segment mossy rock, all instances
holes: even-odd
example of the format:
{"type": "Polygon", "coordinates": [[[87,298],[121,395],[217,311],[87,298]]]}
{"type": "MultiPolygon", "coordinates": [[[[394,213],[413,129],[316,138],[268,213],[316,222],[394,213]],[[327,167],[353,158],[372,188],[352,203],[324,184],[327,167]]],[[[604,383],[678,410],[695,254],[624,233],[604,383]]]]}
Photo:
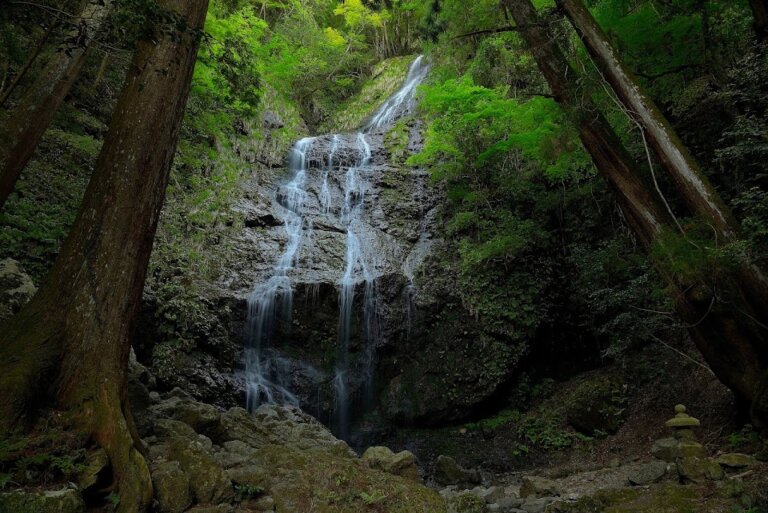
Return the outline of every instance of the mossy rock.
{"type": "Polygon", "coordinates": [[[324,133],[350,131],[360,127],[369,116],[385,101],[399,89],[406,77],[410,66],[417,56],[402,56],[383,60],[374,67],[370,77],[362,86],[359,93],[343,103],[335,115],[321,126],[319,132],[324,133]]]}
{"type": "Polygon", "coordinates": [[[601,377],[584,381],[574,392],[566,411],[568,423],[575,429],[589,436],[594,436],[600,434],[615,434],[623,423],[626,417],[626,402],[625,391],[621,382],[610,378],[601,377]]]}
{"type": "Polygon", "coordinates": [[[79,490],[71,488],[64,489],[38,492],[32,491],[16,491],[0,494],[0,513],[83,513],[87,510],[79,490]]]}
{"type": "Polygon", "coordinates": [[[177,460],[168,462],[163,462],[153,467],[150,471],[152,478],[155,499],[157,500],[159,513],[180,513],[186,510],[192,503],[189,478],[182,470],[177,460]]]}
{"type": "Polygon", "coordinates": [[[412,480],[371,468],[359,459],[338,456],[321,449],[314,449],[298,451],[286,446],[273,445],[258,449],[258,460],[271,470],[266,488],[275,501],[277,511],[313,511],[317,513],[356,513],[385,511],[389,513],[446,513],[445,501],[434,491],[412,480]]]}
{"type": "Polygon", "coordinates": [[[449,513],[484,513],[488,511],[487,503],[481,498],[469,492],[465,492],[452,498],[449,504],[449,513]]]}
{"type": "Polygon", "coordinates": [[[547,508],[546,513],[721,513],[725,511],[731,511],[736,504],[733,500],[711,496],[704,504],[702,500],[703,489],[696,486],[687,486],[670,483],[643,489],[636,488],[632,489],[628,488],[598,491],[595,495],[583,498],[571,503],[559,502],[551,505],[547,508]]]}

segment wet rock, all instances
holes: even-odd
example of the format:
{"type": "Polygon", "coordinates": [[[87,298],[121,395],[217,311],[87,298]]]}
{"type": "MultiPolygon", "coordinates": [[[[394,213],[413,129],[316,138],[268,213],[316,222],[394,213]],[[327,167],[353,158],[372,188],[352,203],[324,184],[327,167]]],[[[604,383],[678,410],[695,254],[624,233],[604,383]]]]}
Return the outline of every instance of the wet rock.
{"type": "Polygon", "coordinates": [[[735,469],[747,467],[756,464],[756,460],[751,456],[738,453],[731,453],[727,454],[722,454],[716,458],[716,462],[720,465],[727,468],[735,469]]]}
{"type": "Polygon", "coordinates": [[[631,472],[628,477],[630,484],[637,486],[646,486],[659,481],[667,474],[667,463],[663,461],[654,461],[638,467],[631,472]]]}
{"type": "Polygon", "coordinates": [[[184,511],[191,505],[192,501],[189,478],[186,473],[182,471],[180,464],[176,461],[170,461],[166,462],[162,462],[150,468],[155,498],[158,502],[158,509],[159,513],[180,513],[184,511]]]}
{"type": "Polygon", "coordinates": [[[421,479],[414,455],[408,451],[402,451],[394,454],[388,447],[371,447],[366,450],[361,459],[368,464],[371,468],[376,468],[395,475],[399,475],[410,479],[420,481],[421,479]]]}
{"type": "Polygon", "coordinates": [[[17,313],[20,309],[35,293],[37,289],[29,276],[22,269],[17,261],[12,259],[0,260],[0,320],[6,319],[17,313]]]}
{"type": "Polygon", "coordinates": [[[520,490],[520,497],[525,499],[533,497],[534,498],[549,496],[559,496],[561,492],[558,483],[550,479],[537,476],[523,476],[522,483],[520,490]]]}
{"type": "Polygon", "coordinates": [[[443,485],[450,485],[469,486],[481,483],[481,478],[479,472],[475,470],[466,469],[462,467],[451,457],[440,455],[437,459],[435,466],[435,471],[434,478],[437,483],[443,485]]]}
{"type": "Polygon", "coordinates": [[[33,491],[15,491],[7,493],[0,493],[0,511],[11,513],[85,513],[86,507],[79,490],[75,488],[62,488],[64,489],[39,492],[33,491]]]}

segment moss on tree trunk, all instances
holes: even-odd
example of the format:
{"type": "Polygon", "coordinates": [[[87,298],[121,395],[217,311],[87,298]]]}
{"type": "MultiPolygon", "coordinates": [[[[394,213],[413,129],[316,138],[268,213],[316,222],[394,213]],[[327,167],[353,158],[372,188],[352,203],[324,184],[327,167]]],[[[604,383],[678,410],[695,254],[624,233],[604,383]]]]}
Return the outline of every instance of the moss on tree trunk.
{"type": "Polygon", "coordinates": [[[76,81],[85,62],[87,53],[94,37],[106,22],[111,10],[111,1],[88,3],[75,24],[78,28],[70,37],[78,40],[78,46],[71,50],[56,52],[24,96],[8,115],[7,120],[0,131],[0,210],[14,188],[22,171],[26,166],[62,103],[76,81]]]}
{"type": "MultiPolygon", "coordinates": [[[[675,228],[666,212],[658,206],[658,199],[640,179],[641,174],[633,160],[608,122],[589,99],[580,96],[573,77],[577,76],[549,32],[541,22],[531,0],[505,0],[506,5],[557,100],[575,121],[583,144],[591,156],[597,169],[609,183],[631,229],[646,247],[658,246],[658,251],[653,252],[654,265],[666,283],[681,317],[688,324],[691,337],[719,379],[746,404],[757,402],[766,366],[764,335],[758,323],[741,312],[738,305],[726,304],[718,299],[718,291],[709,284],[697,281],[691,282],[668,271],[668,260],[675,257],[664,248],[664,233],[675,228]]],[[[768,412],[753,407],[753,413],[757,421],[768,421],[768,412]]],[[[738,288],[731,286],[737,296],[741,294],[738,288]]]]}
{"type": "Polygon", "coordinates": [[[0,432],[17,429],[47,402],[64,412],[74,428],[88,434],[107,452],[121,499],[119,512],[141,512],[151,500],[152,488],[146,464],[137,447],[125,393],[130,329],[140,303],[146,272],[191,80],[208,0],[160,0],[158,5],[177,14],[188,25],[183,34],[157,30],[157,42],[144,41],[139,44],[83,202],[74,225],[49,276],[32,301],[0,331],[0,390],[0,432]]]}

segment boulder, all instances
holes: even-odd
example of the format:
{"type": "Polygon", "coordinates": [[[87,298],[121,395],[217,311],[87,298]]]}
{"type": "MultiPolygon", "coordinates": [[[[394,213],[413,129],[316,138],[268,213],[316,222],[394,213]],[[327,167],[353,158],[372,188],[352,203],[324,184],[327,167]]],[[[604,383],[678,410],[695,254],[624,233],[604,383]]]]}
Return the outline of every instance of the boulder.
{"type": "Polygon", "coordinates": [[[723,478],[723,472],[720,466],[715,462],[707,458],[691,457],[683,457],[678,460],[677,465],[677,471],[681,478],[686,482],[701,483],[707,480],[718,480],[723,478]]]}
{"type": "Polygon", "coordinates": [[[79,490],[75,488],[64,488],[59,490],[39,491],[15,491],[7,493],[0,493],[0,512],[17,513],[85,513],[86,506],[79,490]]]}
{"type": "Polygon", "coordinates": [[[480,473],[476,470],[471,470],[463,468],[451,457],[440,455],[437,459],[435,466],[435,471],[434,478],[437,483],[444,486],[450,485],[469,486],[481,483],[480,473]]]}
{"type": "Polygon", "coordinates": [[[646,486],[659,481],[667,474],[667,463],[663,461],[653,461],[636,468],[627,476],[630,484],[637,486],[646,486]]]}
{"type": "Polygon", "coordinates": [[[668,463],[674,463],[679,455],[678,444],[679,442],[674,438],[669,437],[657,440],[653,443],[651,451],[653,456],[668,463]]]}
{"type": "Polygon", "coordinates": [[[190,506],[192,502],[189,477],[182,470],[178,461],[162,462],[150,468],[155,498],[158,503],[158,513],[182,513],[190,506]]]}
{"type": "Polygon", "coordinates": [[[269,471],[264,467],[255,463],[235,468],[227,469],[226,473],[230,480],[237,485],[255,486],[257,487],[264,488],[269,481],[269,471]]]}
{"type": "Polygon", "coordinates": [[[196,438],[197,436],[196,432],[187,424],[176,420],[166,419],[160,419],[154,423],[153,428],[155,433],[159,439],[164,440],[178,437],[191,438],[196,438]]]}
{"type": "Polygon", "coordinates": [[[0,260],[0,320],[8,318],[15,314],[35,293],[36,289],[32,280],[21,268],[18,262],[12,259],[0,260]]]}
{"type": "Polygon", "coordinates": [[[522,506],[525,501],[523,499],[516,497],[511,497],[507,496],[500,499],[495,503],[500,507],[502,511],[509,511],[513,510],[522,506]]]}
{"type": "Polygon", "coordinates": [[[530,498],[535,498],[551,496],[559,496],[561,492],[558,484],[554,481],[547,478],[536,476],[524,476],[522,479],[522,484],[520,490],[520,497],[525,499],[530,498]]]}
{"type": "Polygon", "coordinates": [[[215,506],[196,506],[186,511],[186,513],[234,513],[234,507],[230,504],[220,504],[215,506]]]}
{"type": "Polygon", "coordinates": [[[457,495],[451,498],[448,503],[448,513],[484,513],[488,511],[488,508],[486,502],[478,496],[468,492],[465,492],[457,495]]]}
{"type": "Polygon", "coordinates": [[[731,453],[727,454],[722,454],[716,458],[716,462],[720,465],[727,468],[734,469],[742,468],[754,465],[758,462],[751,456],[738,453],[731,453]]]}
{"type": "Polygon", "coordinates": [[[554,497],[544,497],[540,498],[529,498],[521,505],[521,509],[529,513],[542,513],[546,510],[547,506],[556,500],[554,497]]]}
{"type": "Polygon", "coordinates": [[[398,475],[414,480],[420,481],[421,479],[414,455],[408,451],[403,451],[395,453],[386,447],[377,446],[368,448],[362,456],[362,460],[368,464],[371,468],[377,468],[391,474],[398,475]]]}
{"type": "Polygon", "coordinates": [[[196,440],[182,437],[178,437],[171,440],[169,444],[169,459],[178,461],[182,469],[189,477],[190,486],[194,499],[200,503],[220,503],[232,500],[234,496],[232,484],[229,478],[222,468],[216,464],[209,449],[202,443],[196,440]]]}
{"type": "Polygon", "coordinates": [[[706,450],[703,445],[697,442],[689,440],[680,440],[678,444],[678,457],[683,458],[688,458],[692,457],[701,458],[706,458],[706,450]]]}
{"type": "Polygon", "coordinates": [[[624,421],[626,414],[624,388],[620,381],[603,378],[586,380],[578,387],[566,408],[567,421],[573,428],[589,436],[616,433],[624,421]]]}
{"type": "Polygon", "coordinates": [[[481,487],[476,493],[479,497],[483,498],[487,504],[495,503],[501,499],[505,498],[505,492],[503,488],[498,486],[492,486],[486,489],[481,487]]]}
{"type": "Polygon", "coordinates": [[[717,481],[723,480],[725,477],[725,472],[721,466],[715,462],[709,460],[709,464],[705,466],[705,476],[708,480],[717,481]]]}
{"type": "Polygon", "coordinates": [[[213,433],[217,433],[221,419],[221,412],[214,406],[182,397],[178,393],[174,394],[176,388],[167,399],[151,406],[151,410],[157,417],[173,419],[184,423],[190,426],[196,432],[210,436],[213,433]]]}

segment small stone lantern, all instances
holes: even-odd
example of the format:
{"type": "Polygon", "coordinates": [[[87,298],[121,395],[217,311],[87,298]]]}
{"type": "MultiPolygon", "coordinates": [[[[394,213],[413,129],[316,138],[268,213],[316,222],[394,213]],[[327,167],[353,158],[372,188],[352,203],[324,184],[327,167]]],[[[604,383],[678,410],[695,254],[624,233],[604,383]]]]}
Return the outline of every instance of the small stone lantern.
{"type": "Polygon", "coordinates": [[[665,425],[673,430],[673,435],[676,440],[681,441],[685,441],[696,442],[696,436],[693,430],[694,427],[699,427],[701,422],[697,419],[692,417],[686,413],[686,407],[679,403],[675,408],[676,416],[665,423],[665,425]]]}

